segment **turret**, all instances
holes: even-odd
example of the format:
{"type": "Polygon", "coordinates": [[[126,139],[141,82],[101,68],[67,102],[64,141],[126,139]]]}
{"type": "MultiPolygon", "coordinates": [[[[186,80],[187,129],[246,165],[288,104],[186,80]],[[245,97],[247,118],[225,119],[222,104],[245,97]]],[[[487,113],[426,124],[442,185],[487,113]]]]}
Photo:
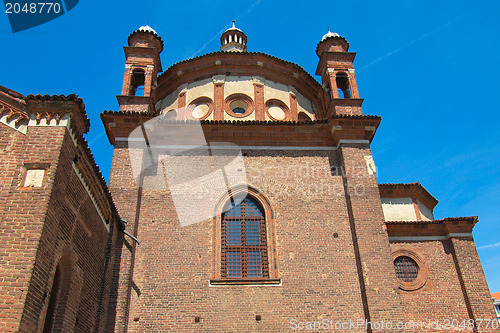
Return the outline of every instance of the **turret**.
{"type": "Polygon", "coordinates": [[[334,32],[328,31],[318,44],[316,52],[320,59],[316,71],[316,75],[321,75],[322,79],[322,83],[325,91],[325,105],[327,105],[327,115],[338,114],[349,114],[362,115],[361,106],[363,100],[359,99],[359,95],[356,82],[353,62],[356,54],[352,52],[348,52],[349,44],[345,38],[334,32]]]}
{"type": "Polygon", "coordinates": [[[162,71],[161,62],[159,55],[163,49],[163,42],[154,29],[147,25],[141,27],[132,33],[128,38],[128,46],[124,47],[126,59],[125,72],[123,83],[122,94],[117,96],[118,102],[120,106],[120,111],[130,111],[151,112],[154,110],[153,105],[153,96],[156,85],[157,74],[162,71]]]}
{"type": "Polygon", "coordinates": [[[246,52],[247,48],[246,43],[247,45],[247,36],[239,29],[235,27],[235,20],[233,19],[232,27],[226,30],[222,35],[220,39],[221,43],[221,51],[236,52],[246,52]]]}

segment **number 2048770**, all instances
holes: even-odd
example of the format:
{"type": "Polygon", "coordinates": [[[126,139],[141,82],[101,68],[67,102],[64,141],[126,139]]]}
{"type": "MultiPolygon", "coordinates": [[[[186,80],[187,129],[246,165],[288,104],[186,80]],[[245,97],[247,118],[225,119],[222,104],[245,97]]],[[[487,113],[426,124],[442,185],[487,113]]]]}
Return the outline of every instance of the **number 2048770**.
{"type": "Polygon", "coordinates": [[[61,9],[60,3],[21,3],[23,4],[17,3],[5,3],[6,11],[7,14],[18,14],[23,13],[28,14],[41,14],[60,13],[61,9]]]}

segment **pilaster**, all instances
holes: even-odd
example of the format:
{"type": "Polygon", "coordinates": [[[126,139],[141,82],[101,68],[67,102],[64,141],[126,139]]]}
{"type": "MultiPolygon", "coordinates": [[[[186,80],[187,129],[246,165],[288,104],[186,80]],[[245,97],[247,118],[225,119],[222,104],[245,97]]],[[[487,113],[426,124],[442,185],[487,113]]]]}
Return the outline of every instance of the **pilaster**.
{"type": "MultiPolygon", "coordinates": [[[[344,185],[351,228],[351,234],[356,257],[356,261],[365,315],[365,319],[371,322],[396,322],[403,321],[403,305],[398,290],[398,286],[391,255],[388,236],[385,227],[383,214],[376,176],[368,172],[366,156],[371,157],[371,151],[368,143],[340,143],[339,149],[341,164],[343,171],[344,185]]],[[[374,328],[370,332],[385,332],[374,328]]]]}

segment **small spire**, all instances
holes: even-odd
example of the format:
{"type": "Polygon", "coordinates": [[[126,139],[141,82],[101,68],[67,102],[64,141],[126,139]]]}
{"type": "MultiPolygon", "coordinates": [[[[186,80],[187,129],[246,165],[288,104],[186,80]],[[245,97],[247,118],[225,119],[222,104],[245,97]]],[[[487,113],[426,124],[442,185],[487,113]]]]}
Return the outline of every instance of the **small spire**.
{"type": "Polygon", "coordinates": [[[235,26],[235,21],[233,17],[232,23],[232,27],[234,30],[235,26]]]}

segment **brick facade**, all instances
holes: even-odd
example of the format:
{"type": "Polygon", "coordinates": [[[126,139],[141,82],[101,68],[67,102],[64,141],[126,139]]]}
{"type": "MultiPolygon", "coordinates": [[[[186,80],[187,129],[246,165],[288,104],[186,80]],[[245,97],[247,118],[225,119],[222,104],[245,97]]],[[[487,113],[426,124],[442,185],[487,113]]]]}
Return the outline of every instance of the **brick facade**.
{"type": "MultiPolygon", "coordinates": [[[[420,184],[378,184],[370,146],[381,117],[363,115],[354,72],[354,57],[345,38],[330,33],[317,46],[319,61],[316,74],[322,78],[322,85],[299,66],[265,54],[246,52],[217,52],[175,64],[161,74],[160,54],[164,44],[152,28],[145,26],[129,36],[122,94],[117,96],[120,110],[100,114],[109,140],[114,149],[108,187],[102,178],[83,137],[89,126],[82,100],[74,96],[24,96],[4,88],[0,88],[0,160],[3,174],[0,183],[0,331],[13,332],[109,332],[281,332],[293,330],[340,330],[335,323],[355,322],[345,332],[413,332],[434,330],[404,327],[390,330],[377,324],[439,321],[440,329],[447,331],[445,319],[475,323],[469,332],[500,332],[478,324],[480,320],[497,320],[472,235],[477,217],[422,220],[419,209],[431,212],[437,202],[420,184]],[[227,264],[222,222],[228,202],[241,196],[251,198],[266,221],[259,232],[265,234],[266,276],[229,277],[222,273],[227,264]],[[390,221],[384,213],[381,200],[408,198],[417,220],[390,221]],[[405,281],[395,270],[394,260],[401,256],[411,259],[419,268],[416,279],[405,281]],[[221,185],[204,182],[201,187],[192,181],[209,174],[220,176],[227,188],[206,198],[204,193],[221,185]],[[134,70],[144,70],[144,96],[132,95],[134,70]],[[207,121],[207,114],[196,120],[191,110],[197,105],[206,105],[213,117],[207,121]],[[283,110],[284,119],[267,121],[270,105],[283,110]],[[175,105],[176,118],[164,119],[161,104],[175,105]],[[241,84],[242,93],[231,91],[226,97],[227,77],[241,84]],[[228,107],[231,101],[245,102],[248,108],[239,114],[228,107]],[[340,99],[336,86],[340,75],[344,90],[350,94],[340,99]],[[201,213],[202,219],[186,222],[189,213],[201,213]],[[309,121],[299,117],[300,111],[314,116],[309,121]],[[239,161],[234,171],[227,168],[239,161]]],[[[231,47],[247,49],[242,46],[233,40],[231,47]]]]}
{"type": "Polygon", "coordinates": [[[19,126],[8,127],[5,123],[0,124],[3,163],[2,168],[0,244],[0,304],[2,315],[0,326],[1,332],[40,332],[52,322],[51,327],[53,332],[89,332],[99,328],[108,314],[104,310],[110,287],[111,268],[107,263],[115,255],[107,249],[109,243],[116,242],[118,232],[116,225],[118,216],[106,188],[81,134],[89,128],[78,126],[87,122],[85,114],[73,109],[84,109],[81,100],[74,97],[60,97],[20,96],[2,87],[0,94],[3,111],[10,110],[18,104],[21,113],[12,118],[9,125],[26,114],[40,120],[23,120],[24,130],[19,126]],[[40,169],[45,175],[37,186],[24,186],[26,175],[29,169],[40,169]],[[75,119],[62,124],[67,115],[75,119]],[[54,317],[49,319],[48,312],[53,311],[54,317]],[[52,298],[54,303],[53,310],[49,310],[52,298]]]}

